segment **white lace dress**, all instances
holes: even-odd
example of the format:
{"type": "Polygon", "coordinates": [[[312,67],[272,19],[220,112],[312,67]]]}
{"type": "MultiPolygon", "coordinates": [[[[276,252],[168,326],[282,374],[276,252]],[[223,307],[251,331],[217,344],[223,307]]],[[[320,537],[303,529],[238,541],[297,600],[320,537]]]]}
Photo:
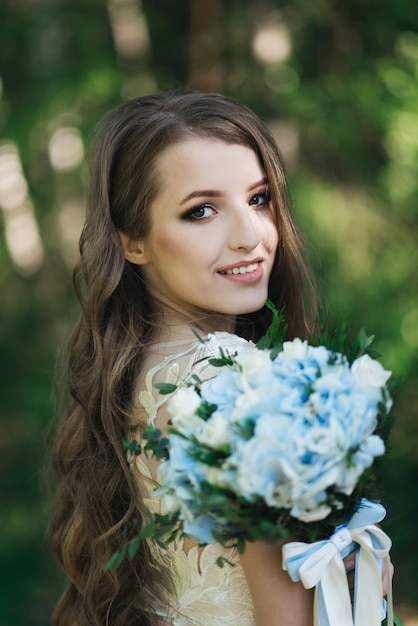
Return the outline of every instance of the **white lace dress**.
{"type": "MultiPolygon", "coordinates": [[[[175,606],[154,608],[164,622],[177,626],[220,626],[224,625],[255,626],[255,621],[250,593],[236,550],[227,550],[216,544],[211,544],[202,548],[188,541],[186,546],[178,541],[170,550],[177,592],[175,606]],[[227,564],[221,569],[215,562],[221,554],[236,565],[232,567],[227,564]]],[[[190,343],[181,342],[158,345],[158,352],[151,356],[151,366],[146,374],[139,382],[139,409],[145,411],[148,423],[159,425],[159,415],[165,411],[164,404],[168,401],[168,396],[160,395],[154,386],[156,382],[171,382],[181,386],[195,373],[201,380],[208,380],[220,371],[208,363],[208,356],[219,356],[219,346],[233,354],[239,351],[253,348],[253,344],[229,333],[222,332],[210,335],[205,345],[198,341],[190,343]]],[[[143,458],[137,457],[137,466],[143,478],[155,476],[155,467],[145,465],[143,458]]],[[[158,511],[160,502],[154,498],[147,498],[147,504],[151,510],[158,511]]]]}

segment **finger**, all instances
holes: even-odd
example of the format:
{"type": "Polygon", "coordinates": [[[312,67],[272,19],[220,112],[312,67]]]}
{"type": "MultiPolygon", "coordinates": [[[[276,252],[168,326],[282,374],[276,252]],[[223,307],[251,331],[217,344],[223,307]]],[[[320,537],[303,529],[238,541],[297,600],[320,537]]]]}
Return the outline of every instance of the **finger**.
{"type": "Polygon", "coordinates": [[[356,562],[356,558],[355,554],[349,554],[344,560],[344,564],[346,572],[349,572],[355,569],[356,562]]]}
{"type": "Polygon", "coordinates": [[[355,577],[354,568],[349,572],[347,572],[347,579],[351,602],[353,602],[354,595],[355,577]]]}
{"type": "Polygon", "coordinates": [[[387,570],[386,563],[384,560],[382,570],[382,588],[383,596],[386,596],[388,592],[389,583],[392,579],[394,574],[394,567],[392,563],[393,562],[390,562],[389,567],[389,573],[387,570]]]}

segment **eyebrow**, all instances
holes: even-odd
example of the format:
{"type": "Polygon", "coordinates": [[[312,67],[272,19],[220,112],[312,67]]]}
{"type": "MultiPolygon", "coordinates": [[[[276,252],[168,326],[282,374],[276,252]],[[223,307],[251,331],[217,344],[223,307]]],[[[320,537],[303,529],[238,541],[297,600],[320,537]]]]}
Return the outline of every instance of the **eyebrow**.
{"type": "MultiPolygon", "coordinates": [[[[185,197],[180,203],[180,206],[184,204],[188,201],[194,198],[203,197],[220,197],[224,195],[224,192],[216,190],[210,189],[206,190],[197,190],[192,192],[185,197]]],[[[263,177],[263,179],[252,184],[247,188],[247,192],[249,192],[268,183],[267,177],[263,177]]]]}

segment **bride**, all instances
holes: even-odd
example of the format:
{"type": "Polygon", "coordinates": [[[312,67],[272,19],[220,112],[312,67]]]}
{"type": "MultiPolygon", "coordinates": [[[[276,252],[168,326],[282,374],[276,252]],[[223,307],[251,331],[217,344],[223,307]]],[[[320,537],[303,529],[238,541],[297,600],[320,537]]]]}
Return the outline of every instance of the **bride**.
{"type": "Polygon", "coordinates": [[[267,297],[279,308],[285,306],[289,337],[308,336],[314,327],[316,315],[315,294],[305,259],[303,243],[287,201],[285,177],[279,152],[266,126],[246,107],[222,95],[174,91],[126,101],[108,116],[98,140],[92,166],[89,210],[80,243],[80,258],[75,271],[75,285],[82,312],[69,345],[69,400],[55,435],[54,464],[58,485],[51,521],[54,555],[70,580],[52,616],[54,625],[100,626],[171,625],[312,626],[312,595],[282,569],[280,544],[249,543],[241,557],[232,550],[226,557],[236,565],[220,568],[214,563],[223,549],[215,544],[202,548],[188,538],[165,552],[149,539],[132,560],[126,559],[116,571],[104,571],[105,562],[146,522],[146,507],[159,507],[149,497],[156,480],[157,462],[146,458],[134,463],[128,461],[121,440],[140,435],[149,422],[164,431],[169,418],[166,409],[167,396],[158,396],[155,382],[184,383],[195,373],[202,381],[216,374],[205,358],[214,345],[233,351],[250,350],[269,325],[269,312],[262,307],[267,297]],[[204,345],[196,339],[196,333],[209,340],[204,345]]]}

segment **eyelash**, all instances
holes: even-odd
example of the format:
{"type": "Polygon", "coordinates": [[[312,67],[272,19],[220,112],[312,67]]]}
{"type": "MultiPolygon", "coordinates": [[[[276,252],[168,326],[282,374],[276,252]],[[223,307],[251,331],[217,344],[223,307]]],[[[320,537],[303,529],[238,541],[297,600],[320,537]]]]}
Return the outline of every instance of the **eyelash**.
{"type": "MultiPolygon", "coordinates": [[[[249,201],[250,206],[264,207],[268,207],[271,201],[271,197],[267,188],[266,190],[258,192],[251,197],[249,201]],[[261,203],[252,202],[255,198],[261,199],[261,203]]],[[[207,210],[216,211],[211,205],[203,204],[196,207],[185,213],[182,219],[189,221],[203,221],[209,217],[205,216],[196,217],[196,212],[201,211],[207,210]]]]}
{"type": "Polygon", "coordinates": [[[215,210],[209,205],[203,204],[192,209],[185,214],[182,219],[189,221],[202,221],[208,218],[205,216],[201,216],[199,217],[195,216],[196,212],[201,211],[206,209],[215,210]]]}
{"type": "Polygon", "coordinates": [[[262,202],[256,206],[261,206],[261,207],[269,205],[271,201],[271,197],[269,192],[268,189],[258,192],[252,196],[249,203],[252,204],[252,200],[257,197],[262,199],[262,202]]]}

